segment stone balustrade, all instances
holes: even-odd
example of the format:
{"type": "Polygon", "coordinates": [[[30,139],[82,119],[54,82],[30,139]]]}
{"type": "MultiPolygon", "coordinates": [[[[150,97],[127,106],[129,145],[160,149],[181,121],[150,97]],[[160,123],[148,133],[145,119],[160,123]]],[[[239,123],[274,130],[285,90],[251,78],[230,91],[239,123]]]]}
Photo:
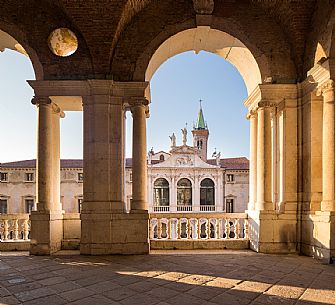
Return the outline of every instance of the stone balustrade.
{"type": "Polygon", "coordinates": [[[150,239],[154,240],[156,239],[179,240],[185,239],[190,240],[217,239],[248,239],[248,226],[247,215],[242,213],[212,213],[208,214],[204,213],[199,214],[197,213],[163,214],[165,215],[152,213],[150,216],[150,239]]]}
{"type": "Polygon", "coordinates": [[[1,244],[0,251],[25,250],[29,250],[30,240],[30,225],[29,214],[0,214],[0,240],[1,244]]]}
{"type": "MultiPolygon", "coordinates": [[[[247,214],[241,213],[220,213],[210,212],[190,213],[184,212],[178,213],[160,212],[156,213],[150,213],[150,239],[151,249],[246,249],[249,247],[247,214]]],[[[30,231],[30,225],[29,214],[4,214],[0,216],[0,251],[25,250],[29,250],[30,241],[29,237],[30,231]]],[[[78,249],[80,241],[81,222],[79,213],[65,213],[63,221],[64,233],[62,244],[62,249],[78,249]]]]}

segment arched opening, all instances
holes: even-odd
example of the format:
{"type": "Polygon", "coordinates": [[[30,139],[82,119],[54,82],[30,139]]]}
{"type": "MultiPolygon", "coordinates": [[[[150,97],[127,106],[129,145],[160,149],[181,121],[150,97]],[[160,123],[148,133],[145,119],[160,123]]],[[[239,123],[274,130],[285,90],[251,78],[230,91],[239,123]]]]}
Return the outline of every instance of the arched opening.
{"type": "Polygon", "coordinates": [[[258,84],[262,83],[260,70],[254,57],[247,47],[238,39],[222,31],[205,27],[200,27],[193,29],[189,29],[178,33],[166,40],[156,51],[152,57],[146,71],[145,77],[146,81],[150,81],[153,75],[163,62],[172,57],[178,54],[189,51],[193,51],[198,54],[201,51],[206,51],[217,55],[223,58],[235,66],[242,76],[244,80],[249,94],[255,89],[258,84]]]}
{"type": "Polygon", "coordinates": [[[34,51],[27,46],[23,47],[15,38],[5,31],[0,30],[0,80],[1,84],[0,101],[1,124],[0,135],[1,144],[0,153],[0,194],[2,194],[0,201],[0,214],[30,213],[32,209],[36,209],[35,196],[35,189],[36,173],[34,167],[34,162],[24,161],[21,160],[36,159],[36,136],[37,114],[35,108],[31,103],[33,92],[27,81],[41,76],[40,64],[36,58],[34,51]]]}
{"type": "Polygon", "coordinates": [[[177,186],[177,211],[192,211],[192,183],[189,179],[185,178],[183,178],[178,181],[177,186]]]}
{"type": "Polygon", "coordinates": [[[215,187],[214,183],[211,179],[207,178],[203,180],[202,180],[200,184],[200,209],[203,205],[203,207],[208,206],[214,206],[215,204],[215,187]]]}
{"type": "Polygon", "coordinates": [[[154,183],[154,210],[155,212],[164,211],[168,209],[170,203],[169,192],[169,183],[166,179],[162,178],[158,178],[154,183]]]}

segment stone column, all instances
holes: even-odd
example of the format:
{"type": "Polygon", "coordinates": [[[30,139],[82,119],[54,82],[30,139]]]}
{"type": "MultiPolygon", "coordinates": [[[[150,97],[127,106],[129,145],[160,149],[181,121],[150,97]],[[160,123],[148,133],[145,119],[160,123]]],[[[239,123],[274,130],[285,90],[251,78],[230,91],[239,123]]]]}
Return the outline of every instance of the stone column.
{"type": "Polygon", "coordinates": [[[321,205],[321,211],[335,211],[335,131],[335,107],[334,84],[333,80],[329,80],[322,88],[323,102],[323,122],[322,145],[322,191],[323,195],[321,205]]]}
{"type": "Polygon", "coordinates": [[[177,196],[176,191],[177,193],[176,187],[176,183],[175,172],[172,172],[171,175],[170,195],[170,212],[177,212],[177,196]]]}
{"type": "Polygon", "coordinates": [[[196,172],[194,178],[194,183],[192,183],[192,211],[197,212],[201,211],[200,210],[200,183],[199,174],[200,173],[196,172]]]}
{"type": "Polygon", "coordinates": [[[53,144],[53,152],[52,156],[53,170],[53,208],[54,211],[62,211],[62,205],[60,199],[61,194],[60,193],[60,136],[60,118],[64,118],[65,116],[64,112],[55,104],[53,102],[52,107],[52,122],[53,138],[52,136],[53,144]]]}
{"type": "Polygon", "coordinates": [[[33,97],[32,103],[37,106],[38,112],[37,152],[36,170],[37,170],[37,209],[39,211],[48,211],[52,210],[52,202],[53,198],[52,189],[52,166],[53,162],[52,131],[52,107],[50,98],[46,97],[33,97]]]}
{"type": "Polygon", "coordinates": [[[257,127],[258,131],[257,136],[257,205],[256,203],[257,210],[272,210],[274,209],[272,201],[272,157],[271,124],[271,104],[267,102],[260,102],[258,110],[258,120],[257,127]]]}
{"type": "Polygon", "coordinates": [[[257,197],[257,132],[258,134],[257,126],[257,112],[255,111],[249,111],[247,118],[249,119],[250,123],[250,155],[249,178],[249,199],[248,210],[254,210],[257,197]]]}
{"type": "Polygon", "coordinates": [[[132,210],[148,210],[147,195],[147,173],[146,150],[146,106],[148,105],[148,101],[145,99],[140,100],[130,101],[132,116],[133,114],[133,157],[132,161],[133,179],[133,189],[132,210]]]}
{"type": "Polygon", "coordinates": [[[54,162],[55,158],[60,157],[56,153],[55,145],[59,150],[59,144],[55,143],[54,136],[59,135],[59,130],[55,130],[56,127],[53,123],[52,105],[50,97],[43,97],[34,97],[32,103],[36,105],[38,109],[38,123],[37,146],[37,211],[32,211],[30,218],[31,220],[31,240],[30,253],[34,255],[49,255],[61,249],[61,244],[63,237],[63,216],[61,210],[55,209],[55,198],[59,192],[56,183],[60,181],[55,172],[54,162]]]}

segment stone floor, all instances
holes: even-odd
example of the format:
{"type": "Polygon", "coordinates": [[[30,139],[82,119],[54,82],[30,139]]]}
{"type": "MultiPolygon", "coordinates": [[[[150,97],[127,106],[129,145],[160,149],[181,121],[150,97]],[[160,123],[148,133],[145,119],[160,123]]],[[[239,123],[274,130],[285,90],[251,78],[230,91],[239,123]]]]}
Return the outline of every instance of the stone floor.
{"type": "Polygon", "coordinates": [[[321,264],[311,258],[298,256],[263,255],[248,251],[193,252],[156,252],[147,256],[115,256],[93,257],[80,256],[75,254],[49,257],[40,257],[28,256],[27,252],[0,253],[0,304],[7,304],[126,304],[185,304],[189,305],[204,304],[260,304],[298,304],[302,305],[335,304],[335,266],[321,264]]]}

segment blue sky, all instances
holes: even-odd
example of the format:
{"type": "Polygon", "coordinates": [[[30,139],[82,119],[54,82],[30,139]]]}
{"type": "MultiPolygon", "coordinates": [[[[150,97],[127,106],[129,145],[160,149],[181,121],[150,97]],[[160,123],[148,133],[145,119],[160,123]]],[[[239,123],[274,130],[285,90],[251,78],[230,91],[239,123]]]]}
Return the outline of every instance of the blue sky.
{"type": "MultiPolygon", "coordinates": [[[[243,105],[243,100],[248,96],[243,80],[238,72],[230,63],[215,55],[205,52],[196,53],[192,52],[186,52],[171,58],[160,67],[153,76],[151,83],[152,102],[150,106],[150,117],[147,122],[147,137],[148,151],[152,146],[155,151],[163,150],[168,151],[170,143],[169,137],[174,131],[177,138],[177,145],[181,145],[181,128],[188,126],[188,144],[192,146],[192,137],[191,130],[199,109],[199,99],[203,100],[203,111],[210,131],[208,156],[210,157],[215,148],[220,151],[222,157],[249,156],[249,124],[245,117],[247,111],[243,105]]],[[[10,50],[0,53],[0,109],[1,117],[0,140],[0,162],[28,159],[36,158],[36,125],[37,120],[36,109],[31,103],[33,91],[25,80],[34,79],[34,73],[29,59],[10,50]]],[[[66,117],[61,120],[61,158],[82,158],[82,112],[66,112],[66,117]]],[[[127,129],[126,152],[127,157],[131,157],[131,115],[127,114],[127,129]]]]}

